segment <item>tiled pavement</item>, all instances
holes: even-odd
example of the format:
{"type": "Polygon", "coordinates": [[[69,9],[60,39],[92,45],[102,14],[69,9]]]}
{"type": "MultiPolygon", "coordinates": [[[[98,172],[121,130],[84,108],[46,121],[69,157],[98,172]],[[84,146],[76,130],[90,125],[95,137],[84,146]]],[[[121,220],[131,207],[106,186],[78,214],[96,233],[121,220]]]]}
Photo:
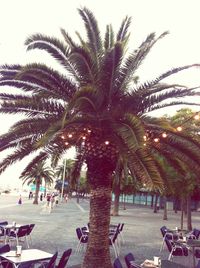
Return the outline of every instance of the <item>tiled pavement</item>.
{"type": "MultiPolygon", "coordinates": [[[[78,241],[77,240],[75,231],[76,227],[86,225],[89,217],[89,200],[80,200],[79,204],[76,203],[76,199],[72,199],[65,203],[61,203],[50,212],[45,209],[45,202],[42,202],[38,205],[33,205],[31,201],[24,197],[22,205],[17,205],[17,198],[13,196],[0,195],[0,218],[7,220],[10,222],[14,221],[22,224],[35,223],[36,225],[32,234],[32,247],[41,249],[53,253],[58,250],[60,256],[65,249],[72,248],[74,252],[78,241]]],[[[165,248],[161,253],[159,251],[162,239],[161,237],[160,228],[163,225],[173,228],[180,225],[180,213],[176,214],[172,211],[168,211],[168,221],[162,221],[162,211],[159,211],[156,215],[151,208],[133,205],[127,205],[127,210],[120,209],[120,216],[111,218],[111,223],[117,224],[119,222],[125,222],[124,231],[125,244],[122,247],[120,253],[120,257],[123,263],[123,256],[129,252],[135,253],[134,254],[138,263],[142,263],[146,259],[152,259],[153,256],[160,256],[166,260],[169,254],[165,248]]],[[[70,259],[68,267],[80,267],[80,264],[83,258],[83,254],[77,254],[73,253],[70,259]]],[[[200,212],[195,212],[193,215],[193,227],[200,227],[200,212]]],[[[174,258],[175,261],[184,263],[187,268],[191,267],[191,258],[182,257],[178,259],[174,258]]],[[[115,259],[113,250],[111,248],[111,255],[113,260],[115,259]]]]}

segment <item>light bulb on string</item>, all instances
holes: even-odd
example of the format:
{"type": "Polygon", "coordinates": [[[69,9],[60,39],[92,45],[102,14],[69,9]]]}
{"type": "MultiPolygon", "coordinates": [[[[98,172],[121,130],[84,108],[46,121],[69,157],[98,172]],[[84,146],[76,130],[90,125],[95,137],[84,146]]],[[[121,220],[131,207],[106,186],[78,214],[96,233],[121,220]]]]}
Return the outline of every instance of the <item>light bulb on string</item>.
{"type": "Polygon", "coordinates": [[[60,137],[63,139],[65,139],[65,136],[63,135],[60,137]]]}
{"type": "Polygon", "coordinates": [[[179,126],[175,129],[177,129],[177,131],[181,132],[182,131],[182,127],[180,126],[179,126]]]}
{"type": "Polygon", "coordinates": [[[154,142],[159,142],[159,138],[154,138],[154,142]]]}
{"type": "Polygon", "coordinates": [[[70,144],[67,142],[65,142],[66,147],[68,145],[70,144]]]}
{"type": "Polygon", "coordinates": [[[109,141],[105,141],[105,145],[109,145],[110,142],[109,141]]]}
{"type": "Polygon", "coordinates": [[[199,114],[196,114],[194,117],[195,120],[199,120],[200,118],[199,114]]]}
{"type": "Polygon", "coordinates": [[[68,134],[68,137],[71,138],[72,138],[73,135],[72,134],[68,134]]]}
{"type": "Polygon", "coordinates": [[[167,137],[167,135],[164,131],[164,133],[162,133],[162,137],[165,138],[167,137]]]}

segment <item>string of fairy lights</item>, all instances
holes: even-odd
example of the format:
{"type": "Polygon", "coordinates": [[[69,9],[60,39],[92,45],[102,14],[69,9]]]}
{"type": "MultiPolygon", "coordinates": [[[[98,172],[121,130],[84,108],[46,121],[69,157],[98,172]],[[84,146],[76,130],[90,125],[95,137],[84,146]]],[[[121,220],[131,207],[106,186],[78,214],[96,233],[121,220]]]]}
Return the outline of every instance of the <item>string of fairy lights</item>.
{"type": "MultiPolygon", "coordinates": [[[[183,131],[184,127],[185,124],[192,119],[195,120],[199,120],[200,118],[200,111],[196,112],[195,112],[175,128],[177,132],[179,132],[183,131]]],[[[73,139],[76,135],[72,131],[68,133],[65,133],[60,136],[60,138],[65,142],[63,143],[67,146],[69,146],[73,143],[73,139]]],[[[89,140],[92,130],[89,128],[84,128],[82,133],[79,135],[78,139],[80,139],[82,145],[85,145],[86,140],[89,140]]],[[[160,138],[167,138],[168,134],[165,132],[164,132],[158,137],[154,136],[151,140],[152,140],[156,143],[160,142],[160,138]]],[[[144,144],[142,145],[146,146],[147,145],[146,142],[151,138],[150,136],[150,132],[147,131],[145,135],[143,136],[144,142],[144,144]]],[[[103,141],[104,145],[109,145],[110,143],[110,141],[108,140],[103,141]]]]}
{"type": "MultiPolygon", "coordinates": [[[[81,144],[84,145],[85,145],[85,141],[88,140],[89,140],[91,133],[92,135],[92,130],[88,128],[84,128],[82,134],[78,135],[78,139],[81,140],[81,144]]],[[[65,145],[67,146],[71,144],[73,139],[76,135],[72,132],[67,133],[69,134],[63,134],[60,136],[62,140],[63,140],[65,145]]],[[[106,146],[110,145],[110,141],[109,140],[105,140],[104,142],[103,140],[103,144],[106,146]]]]}
{"type": "MultiPolygon", "coordinates": [[[[176,131],[178,132],[182,132],[184,128],[184,125],[189,121],[192,119],[195,120],[199,120],[200,118],[200,111],[196,111],[198,112],[194,112],[190,117],[186,119],[180,124],[176,127],[176,131]]],[[[148,136],[148,132],[146,136],[145,134],[143,137],[144,141],[144,144],[142,145],[146,146],[146,141],[147,141],[149,137],[148,136]]],[[[160,138],[158,137],[154,137],[153,140],[156,144],[157,143],[160,141],[160,138]]],[[[162,138],[166,138],[167,137],[167,133],[165,132],[164,131],[161,135],[162,138]]]]}

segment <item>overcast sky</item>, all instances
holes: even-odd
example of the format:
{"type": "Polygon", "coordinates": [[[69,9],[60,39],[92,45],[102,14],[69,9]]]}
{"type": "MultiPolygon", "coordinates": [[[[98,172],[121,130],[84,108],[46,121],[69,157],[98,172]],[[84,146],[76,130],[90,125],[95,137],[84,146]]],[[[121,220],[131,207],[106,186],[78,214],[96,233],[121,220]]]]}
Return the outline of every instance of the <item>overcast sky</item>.
{"type": "MultiPolygon", "coordinates": [[[[130,28],[131,38],[129,45],[129,50],[132,51],[144,40],[149,33],[154,32],[158,35],[165,31],[169,31],[171,33],[157,43],[143,64],[138,73],[142,81],[154,78],[171,68],[188,64],[196,63],[200,63],[200,15],[199,17],[200,4],[200,0],[125,0],[121,1],[111,0],[70,0],[0,0],[0,65],[7,63],[26,63],[36,61],[44,62],[56,67],[55,62],[43,52],[43,53],[36,51],[26,52],[24,44],[25,39],[30,35],[34,33],[42,33],[62,39],[60,28],[64,28],[71,36],[75,38],[75,31],[79,31],[82,35],[84,31],[83,23],[76,9],[85,6],[92,10],[98,20],[99,26],[103,37],[107,23],[112,24],[116,33],[119,28],[121,22],[127,15],[132,17],[132,23],[130,28]]],[[[193,69],[182,73],[173,77],[173,81],[190,86],[200,86],[200,69],[193,69]]],[[[18,177],[25,164],[23,162],[19,164],[12,166],[0,176],[0,185],[18,184],[18,177]]],[[[9,116],[0,116],[1,126],[0,134],[5,132],[14,120],[9,116]]]]}

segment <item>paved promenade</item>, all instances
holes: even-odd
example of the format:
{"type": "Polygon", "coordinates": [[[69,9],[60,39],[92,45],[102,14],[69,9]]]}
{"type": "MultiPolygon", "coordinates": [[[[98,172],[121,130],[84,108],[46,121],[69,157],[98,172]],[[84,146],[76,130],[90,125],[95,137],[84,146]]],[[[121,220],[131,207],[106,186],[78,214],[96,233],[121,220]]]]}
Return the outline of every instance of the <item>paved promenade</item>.
{"type": "MultiPolygon", "coordinates": [[[[65,249],[72,248],[74,252],[77,244],[77,239],[75,231],[76,227],[83,226],[87,224],[89,217],[89,200],[80,200],[79,204],[76,203],[76,199],[72,199],[65,203],[61,203],[50,212],[45,207],[45,202],[42,202],[38,205],[33,205],[31,200],[23,196],[23,205],[18,205],[17,202],[18,196],[0,195],[0,219],[10,222],[14,221],[21,224],[26,224],[35,223],[36,225],[32,234],[32,247],[44,250],[53,253],[58,250],[60,256],[65,249]]],[[[120,254],[120,258],[122,261],[125,254],[132,251],[138,263],[142,263],[146,259],[151,259],[155,256],[160,256],[166,260],[169,254],[165,248],[161,254],[159,251],[162,240],[160,230],[161,226],[166,225],[172,229],[176,226],[180,226],[180,213],[176,214],[172,211],[168,212],[168,221],[162,221],[162,211],[160,211],[155,215],[150,208],[132,205],[128,205],[126,210],[120,209],[120,216],[111,218],[111,223],[116,224],[119,222],[125,222],[124,231],[125,245],[122,246],[120,254]]],[[[77,254],[73,253],[70,259],[68,267],[78,267],[82,260],[84,254],[77,254]]],[[[178,262],[184,263],[187,268],[191,268],[191,258],[180,257],[182,258],[173,258],[178,262]]],[[[200,228],[200,212],[195,212],[193,215],[193,227],[197,227],[200,228]]],[[[114,261],[114,253],[111,247],[111,256],[114,261]]]]}

